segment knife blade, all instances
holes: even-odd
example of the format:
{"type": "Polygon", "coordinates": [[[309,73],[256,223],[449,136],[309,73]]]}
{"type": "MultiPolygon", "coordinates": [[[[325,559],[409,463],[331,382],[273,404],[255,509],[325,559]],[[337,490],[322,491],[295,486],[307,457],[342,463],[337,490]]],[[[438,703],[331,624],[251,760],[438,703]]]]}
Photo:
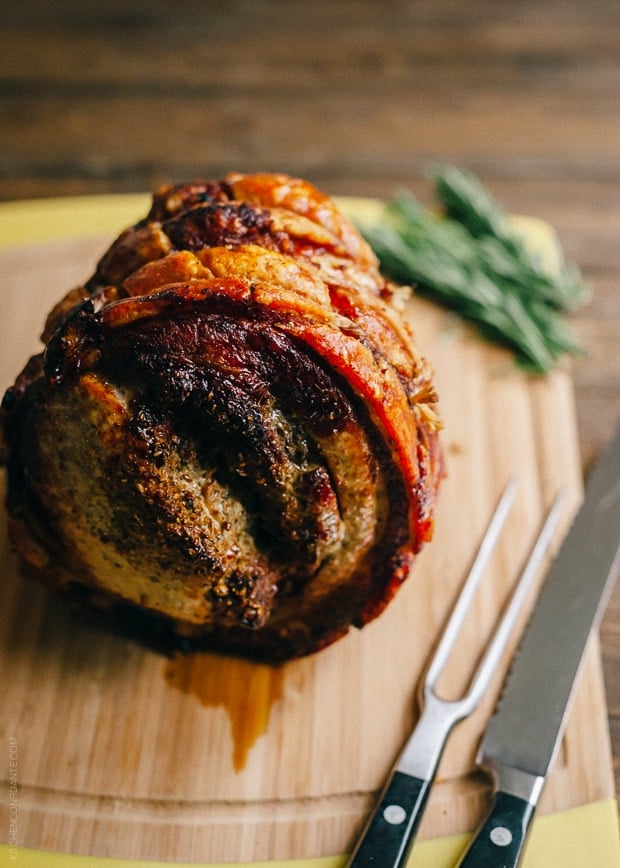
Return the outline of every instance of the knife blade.
{"type": "Polygon", "coordinates": [[[516,653],[496,710],[485,731],[477,755],[477,764],[493,776],[494,794],[489,812],[458,865],[462,868],[511,868],[518,865],[523,854],[529,828],[549,770],[553,763],[564,729],[574,688],[591,631],[601,617],[620,568],[620,424],[614,438],[590,476],[582,505],[547,575],[539,598],[516,653]]]}

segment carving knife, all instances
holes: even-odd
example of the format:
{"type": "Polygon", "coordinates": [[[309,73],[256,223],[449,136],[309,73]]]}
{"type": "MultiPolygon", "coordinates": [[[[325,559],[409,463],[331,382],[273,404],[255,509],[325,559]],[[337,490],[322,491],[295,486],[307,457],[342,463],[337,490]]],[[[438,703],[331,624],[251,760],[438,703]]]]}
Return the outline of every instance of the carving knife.
{"type": "Polygon", "coordinates": [[[563,733],[573,691],[590,633],[601,617],[620,568],[620,425],[615,437],[590,476],[583,503],[547,575],[541,593],[514,659],[497,708],[488,725],[478,750],[477,764],[493,776],[495,788],[490,810],[458,865],[462,868],[515,868],[522,857],[529,827],[548,772],[554,760],[563,733]]]}

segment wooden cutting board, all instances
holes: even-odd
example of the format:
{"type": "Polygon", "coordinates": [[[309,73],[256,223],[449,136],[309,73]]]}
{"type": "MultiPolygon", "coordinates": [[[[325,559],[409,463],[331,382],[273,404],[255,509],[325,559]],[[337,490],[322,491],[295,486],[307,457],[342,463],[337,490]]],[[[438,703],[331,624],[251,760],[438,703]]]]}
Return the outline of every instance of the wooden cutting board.
{"type": "MultiPolygon", "coordinates": [[[[567,485],[571,494],[564,529],[581,495],[581,479],[571,381],[567,369],[537,380],[517,373],[508,354],[480,342],[457,320],[432,305],[414,299],[408,311],[424,353],[433,361],[440,396],[448,470],[438,509],[435,540],[419,556],[413,575],[380,619],[315,656],[276,669],[208,655],[169,660],[86,623],[43,589],[20,579],[1,518],[0,682],[3,686],[1,737],[18,748],[20,845],[83,854],[164,860],[245,861],[328,855],[347,851],[417,714],[415,689],[437,634],[462,581],[498,495],[512,473],[521,481],[517,501],[441,690],[450,696],[462,688],[557,488],[567,485]]],[[[46,310],[62,293],[89,274],[109,239],[80,239],[0,252],[0,388],[8,385],[36,344],[46,310]]],[[[540,812],[551,812],[613,796],[610,747],[597,637],[593,637],[560,754],[544,793],[540,812]]],[[[496,699],[506,660],[481,708],[452,733],[420,832],[422,839],[464,831],[474,827],[489,793],[488,780],[473,771],[476,744],[496,699]]],[[[8,811],[8,778],[5,774],[2,810],[8,811]]]]}

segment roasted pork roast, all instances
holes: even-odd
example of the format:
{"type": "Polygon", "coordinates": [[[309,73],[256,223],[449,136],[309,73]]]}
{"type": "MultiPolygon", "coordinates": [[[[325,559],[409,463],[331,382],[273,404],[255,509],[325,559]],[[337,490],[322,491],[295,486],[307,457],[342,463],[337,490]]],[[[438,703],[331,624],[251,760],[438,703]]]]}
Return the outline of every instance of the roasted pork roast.
{"type": "Polygon", "coordinates": [[[279,174],[229,175],[222,182],[202,181],[160,189],[146,218],[121,234],[102,257],[92,278],[61,300],[49,315],[43,335],[44,351],[32,357],[4,398],[1,415],[10,535],[26,570],[90,608],[139,613],[143,625],[202,647],[275,662],[314,652],[379,615],[409,573],[415,555],[432,534],[434,505],[442,469],[435,393],[429,367],[416,351],[414,337],[393,303],[397,288],[381,276],[372,250],[327,197],[307,182],[279,174]]]}

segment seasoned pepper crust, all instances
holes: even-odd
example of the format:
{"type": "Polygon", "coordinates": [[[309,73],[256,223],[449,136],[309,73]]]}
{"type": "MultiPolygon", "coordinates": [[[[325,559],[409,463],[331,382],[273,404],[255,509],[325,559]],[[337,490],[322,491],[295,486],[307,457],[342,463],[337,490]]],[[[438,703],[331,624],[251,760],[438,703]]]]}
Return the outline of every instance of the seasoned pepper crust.
{"type": "Polygon", "coordinates": [[[30,360],[2,402],[3,449],[7,473],[10,534],[27,571],[78,600],[113,613],[133,612],[154,629],[208,648],[276,662],[314,652],[379,615],[409,573],[415,555],[432,534],[434,504],[442,471],[434,390],[428,365],[416,352],[414,338],[391,302],[395,288],[381,276],[371,249],[328,199],[308,183],[282,175],[229,175],[222,182],[202,181],[160,189],[146,218],[121,234],[102,257],[93,276],[58,303],[48,317],[43,335],[46,350],[30,360]]]}

